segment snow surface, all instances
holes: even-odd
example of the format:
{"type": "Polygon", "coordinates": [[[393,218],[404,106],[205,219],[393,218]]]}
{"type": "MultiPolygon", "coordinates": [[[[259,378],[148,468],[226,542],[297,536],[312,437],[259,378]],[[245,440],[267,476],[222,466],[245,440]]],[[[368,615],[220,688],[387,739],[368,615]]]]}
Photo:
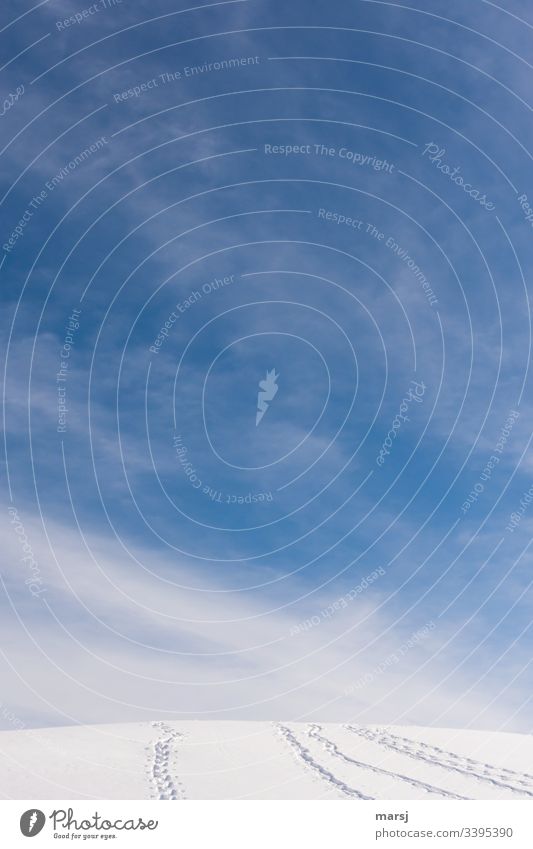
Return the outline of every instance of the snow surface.
{"type": "Polygon", "coordinates": [[[4,799],[262,799],[516,799],[533,799],[533,736],[507,733],[465,730],[321,723],[230,721],[156,721],[116,725],[97,725],[0,732],[0,797],[4,799]]]}

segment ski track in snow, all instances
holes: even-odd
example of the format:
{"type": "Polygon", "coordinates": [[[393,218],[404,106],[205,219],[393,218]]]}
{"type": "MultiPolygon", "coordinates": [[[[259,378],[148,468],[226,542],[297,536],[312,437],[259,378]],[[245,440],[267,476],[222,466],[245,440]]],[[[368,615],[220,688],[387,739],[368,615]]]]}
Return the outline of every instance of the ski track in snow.
{"type": "Polygon", "coordinates": [[[355,759],[341,751],[335,743],[321,734],[322,728],[320,725],[314,723],[309,725],[308,735],[322,744],[325,749],[335,757],[360,768],[378,775],[385,776],[408,784],[417,789],[430,793],[435,794],[443,798],[447,798],[459,800],[467,800],[467,797],[434,786],[430,784],[405,775],[366,763],[355,759]]]}
{"type": "Polygon", "coordinates": [[[373,797],[365,795],[360,791],[349,786],[344,782],[336,777],[328,770],[313,759],[308,749],[303,746],[296,738],[289,728],[277,722],[274,726],[279,736],[285,741],[295,754],[298,760],[304,764],[310,770],[321,778],[323,782],[339,791],[345,796],[362,800],[371,800],[373,797]]]}
{"type": "Polygon", "coordinates": [[[385,730],[376,730],[345,725],[347,730],[381,746],[412,758],[449,771],[457,772],[470,778],[509,790],[515,793],[525,795],[533,798],[532,776],[503,768],[500,768],[423,743],[407,738],[397,736],[385,730]],[[520,784],[528,786],[530,790],[508,782],[510,777],[515,778],[520,784]]]}
{"type": "Polygon", "coordinates": [[[170,770],[170,759],[174,743],[184,735],[162,722],[151,722],[152,727],[160,730],[161,735],[152,746],[151,764],[150,775],[152,784],[159,800],[177,800],[186,798],[184,788],[179,779],[173,779],[170,770]]]}

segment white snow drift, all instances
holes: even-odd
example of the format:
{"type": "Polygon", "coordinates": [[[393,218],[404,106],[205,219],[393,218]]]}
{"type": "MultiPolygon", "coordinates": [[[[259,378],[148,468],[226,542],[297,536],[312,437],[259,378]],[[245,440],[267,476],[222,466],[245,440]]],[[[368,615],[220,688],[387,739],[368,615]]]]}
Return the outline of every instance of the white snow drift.
{"type": "Polygon", "coordinates": [[[356,800],[379,799],[533,799],[533,737],[528,735],[414,727],[359,726],[352,724],[234,721],[158,721],[117,725],[82,726],[0,732],[0,794],[2,798],[77,799],[339,799],[356,800]]]}

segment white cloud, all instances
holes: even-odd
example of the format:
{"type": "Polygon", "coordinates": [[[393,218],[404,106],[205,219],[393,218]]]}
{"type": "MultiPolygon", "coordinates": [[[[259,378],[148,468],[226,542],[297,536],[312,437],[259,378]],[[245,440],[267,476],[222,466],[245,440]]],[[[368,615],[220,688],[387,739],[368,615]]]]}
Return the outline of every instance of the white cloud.
{"type": "MultiPolygon", "coordinates": [[[[130,549],[128,555],[115,539],[87,534],[88,553],[78,532],[57,523],[47,523],[51,549],[37,520],[19,512],[46,591],[35,599],[24,584],[28,569],[20,561],[20,544],[6,509],[2,540],[5,582],[14,610],[6,603],[1,628],[6,661],[1,662],[7,685],[5,703],[14,707],[22,719],[36,724],[130,720],[164,715],[260,718],[314,716],[329,719],[364,717],[369,721],[394,721],[396,716],[428,724],[442,706],[442,694],[438,697],[439,681],[455,661],[453,646],[437,664],[430,658],[453,633],[452,625],[440,626],[376,675],[376,667],[398,653],[403,642],[427,621],[417,618],[395,624],[391,614],[377,608],[385,593],[377,585],[332,617],[324,617],[319,612],[333,601],[332,591],[316,593],[304,603],[290,600],[286,584],[283,593],[283,609],[275,592],[221,592],[221,584],[184,561],[146,550],[130,549]],[[293,637],[291,627],[317,613],[321,623],[293,637]],[[368,672],[373,680],[352,690],[349,696],[342,694],[368,672]]],[[[482,709],[488,698],[482,691],[462,702],[465,674],[460,673],[447,686],[447,700],[458,702],[447,724],[464,723],[482,709]]],[[[485,719],[488,724],[503,721],[506,705],[495,707],[485,719]]],[[[290,593],[298,593],[297,584],[292,583],[290,593]]]]}

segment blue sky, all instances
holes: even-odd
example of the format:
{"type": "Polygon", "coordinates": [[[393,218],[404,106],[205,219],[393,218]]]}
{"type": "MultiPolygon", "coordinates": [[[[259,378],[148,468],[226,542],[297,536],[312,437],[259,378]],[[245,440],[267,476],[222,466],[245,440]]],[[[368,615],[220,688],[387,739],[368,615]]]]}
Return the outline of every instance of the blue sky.
{"type": "Polygon", "coordinates": [[[250,0],[174,7],[166,3],[4,2],[2,20],[2,345],[5,354],[2,561],[2,726],[9,711],[29,725],[187,717],[351,719],[530,730],[531,488],[530,268],[533,251],[530,52],[533,22],[526,2],[421,2],[418,7],[385,2],[283,3],[250,0]],[[278,390],[256,426],[259,383],[274,368],[278,390]],[[404,652],[405,641],[430,623],[431,629],[404,652]],[[352,684],[367,673],[372,680],[354,692],[352,684]]]}

